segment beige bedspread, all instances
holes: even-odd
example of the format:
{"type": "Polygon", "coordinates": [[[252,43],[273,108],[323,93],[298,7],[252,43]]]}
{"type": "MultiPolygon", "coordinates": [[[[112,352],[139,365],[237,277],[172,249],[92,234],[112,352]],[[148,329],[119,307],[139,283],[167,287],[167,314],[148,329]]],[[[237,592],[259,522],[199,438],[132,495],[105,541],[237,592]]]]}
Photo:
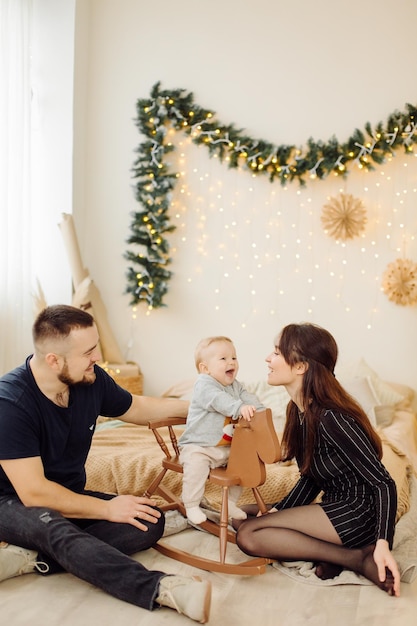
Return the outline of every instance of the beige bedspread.
{"type": "MultiPolygon", "coordinates": [[[[87,476],[87,488],[110,493],[142,495],[147,487],[160,471],[163,454],[152,433],[147,427],[125,424],[117,420],[106,420],[100,424],[93,438],[93,444],[86,464],[87,476]]],[[[411,466],[407,457],[388,440],[383,438],[384,457],[383,461],[396,482],[398,491],[398,519],[410,508],[410,482],[411,466]]],[[[299,475],[297,465],[276,463],[267,467],[267,480],[260,490],[265,502],[274,502],[285,496],[296,482],[299,475]]],[[[176,495],[181,495],[181,475],[169,471],[164,479],[164,485],[168,486],[176,495]]],[[[209,503],[216,508],[220,508],[220,487],[208,483],[205,495],[209,503]]],[[[244,489],[239,503],[253,502],[251,489],[244,489]]],[[[163,501],[156,499],[159,504],[163,501]]]]}
{"type": "MultiPolygon", "coordinates": [[[[163,454],[152,433],[147,427],[124,424],[115,419],[100,425],[93,438],[93,444],[86,464],[87,478],[87,488],[112,493],[142,495],[148,486],[160,471],[163,454]]],[[[267,465],[267,480],[260,490],[265,501],[275,501],[286,495],[298,478],[298,468],[294,465],[285,466],[280,464],[267,465]]],[[[168,487],[178,496],[181,492],[181,475],[169,471],[164,479],[163,484],[168,487]]],[[[220,504],[220,488],[212,484],[208,484],[205,495],[208,502],[217,508],[220,504]]],[[[250,489],[244,489],[240,503],[253,501],[250,489]]],[[[155,497],[158,503],[164,502],[155,497]]]]}

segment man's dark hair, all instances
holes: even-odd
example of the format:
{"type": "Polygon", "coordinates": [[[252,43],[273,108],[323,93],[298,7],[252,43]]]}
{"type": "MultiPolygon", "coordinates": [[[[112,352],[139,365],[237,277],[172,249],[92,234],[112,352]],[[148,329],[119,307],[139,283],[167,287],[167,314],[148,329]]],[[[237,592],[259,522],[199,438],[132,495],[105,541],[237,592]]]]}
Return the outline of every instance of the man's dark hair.
{"type": "Polygon", "coordinates": [[[68,336],[73,329],[91,327],[94,323],[94,318],[87,312],[81,309],[67,305],[53,305],[47,307],[40,312],[35,321],[33,326],[32,333],[34,344],[46,338],[64,338],[68,336]]]}

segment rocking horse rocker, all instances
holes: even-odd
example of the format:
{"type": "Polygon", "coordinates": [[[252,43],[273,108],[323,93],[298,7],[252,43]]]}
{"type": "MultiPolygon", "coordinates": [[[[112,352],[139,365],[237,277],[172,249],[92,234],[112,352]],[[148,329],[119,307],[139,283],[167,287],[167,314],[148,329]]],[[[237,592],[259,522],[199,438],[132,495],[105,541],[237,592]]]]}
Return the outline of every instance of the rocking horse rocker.
{"type": "MultiPolygon", "coordinates": [[[[235,532],[228,527],[228,488],[234,485],[251,488],[257,505],[261,514],[266,514],[267,508],[258,488],[266,481],[266,471],[265,464],[271,464],[281,460],[281,450],[279,441],[273,425],[271,409],[264,409],[255,413],[250,422],[242,420],[235,427],[227,466],[211,469],[207,480],[221,488],[222,492],[220,515],[220,524],[210,518],[199,525],[204,530],[219,537],[219,560],[210,559],[180,550],[168,544],[166,540],[160,540],[154,547],[164,555],[204,570],[243,575],[252,575],[264,573],[268,564],[273,562],[269,559],[260,557],[247,559],[238,563],[226,562],[227,542],[236,543],[235,532]]],[[[168,471],[182,473],[182,467],[179,461],[179,449],[174,427],[186,424],[185,418],[174,418],[149,422],[148,426],[152,431],[165,456],[162,462],[162,470],[146,490],[145,496],[159,495],[167,502],[159,508],[163,510],[177,510],[185,517],[185,508],[180,499],[169,489],[162,484],[163,479],[168,471]],[[165,441],[161,433],[161,429],[168,429],[169,441],[165,441]],[[169,445],[172,449],[171,455],[169,445]]]]}

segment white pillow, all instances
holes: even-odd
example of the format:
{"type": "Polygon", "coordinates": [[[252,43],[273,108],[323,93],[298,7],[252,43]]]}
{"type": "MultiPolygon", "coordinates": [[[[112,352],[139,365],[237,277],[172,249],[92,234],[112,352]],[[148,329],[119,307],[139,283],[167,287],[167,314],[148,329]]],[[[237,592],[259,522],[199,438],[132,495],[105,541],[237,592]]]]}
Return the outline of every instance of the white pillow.
{"type": "Polygon", "coordinates": [[[289,401],[290,397],[285,388],[281,386],[271,386],[265,381],[257,381],[259,382],[246,383],[242,383],[248,392],[258,395],[257,396],[264,406],[271,409],[274,425],[277,432],[282,432],[284,428],[286,415],[286,408],[289,401]]]}
{"type": "MultiPolygon", "coordinates": [[[[264,406],[271,409],[273,417],[277,418],[281,417],[285,418],[287,405],[290,399],[289,395],[284,387],[276,387],[268,385],[264,380],[259,382],[243,383],[242,384],[248,392],[256,395],[264,406]]],[[[173,397],[180,398],[184,400],[190,400],[191,398],[195,379],[184,380],[169,388],[162,393],[162,397],[173,397]]]]}
{"type": "Polygon", "coordinates": [[[383,406],[374,406],[374,410],[376,421],[377,426],[383,428],[389,426],[392,422],[394,418],[395,414],[395,408],[391,405],[387,405],[383,406]]]}
{"type": "Polygon", "coordinates": [[[379,404],[379,401],[375,394],[373,387],[370,383],[369,377],[352,377],[350,378],[338,378],[339,382],[342,386],[361,406],[368,417],[372,425],[375,427],[377,423],[375,411],[375,407],[379,404]]]}
{"type": "Polygon", "coordinates": [[[372,388],[374,394],[377,399],[376,405],[395,405],[404,400],[404,396],[398,392],[386,382],[381,379],[378,375],[366,362],[362,357],[356,364],[343,368],[340,374],[341,379],[356,378],[356,377],[367,378],[369,384],[372,388]]]}
{"type": "MultiPolygon", "coordinates": [[[[284,387],[275,387],[270,385],[265,381],[260,381],[249,383],[242,383],[247,391],[256,395],[264,406],[271,409],[274,425],[277,432],[282,432],[285,424],[286,410],[287,405],[290,399],[289,395],[284,387]]],[[[180,382],[166,390],[162,395],[164,397],[176,397],[185,400],[191,400],[192,392],[195,379],[189,379],[180,382]]]]}

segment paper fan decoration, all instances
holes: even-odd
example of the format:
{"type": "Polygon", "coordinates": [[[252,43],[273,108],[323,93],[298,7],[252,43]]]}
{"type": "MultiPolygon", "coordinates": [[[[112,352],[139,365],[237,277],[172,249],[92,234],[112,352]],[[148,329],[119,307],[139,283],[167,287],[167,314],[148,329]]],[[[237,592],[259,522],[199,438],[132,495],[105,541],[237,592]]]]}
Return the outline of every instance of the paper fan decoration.
{"type": "Polygon", "coordinates": [[[336,239],[343,240],[353,239],[359,235],[364,229],[367,221],[365,208],[361,200],[349,194],[340,193],[337,197],[331,197],[328,203],[323,206],[321,220],[326,234],[336,239]]]}
{"type": "Polygon", "coordinates": [[[409,306],[417,303],[417,264],[408,259],[397,259],[396,261],[389,264],[384,273],[382,279],[382,289],[389,299],[397,304],[405,306],[409,306]]]}

